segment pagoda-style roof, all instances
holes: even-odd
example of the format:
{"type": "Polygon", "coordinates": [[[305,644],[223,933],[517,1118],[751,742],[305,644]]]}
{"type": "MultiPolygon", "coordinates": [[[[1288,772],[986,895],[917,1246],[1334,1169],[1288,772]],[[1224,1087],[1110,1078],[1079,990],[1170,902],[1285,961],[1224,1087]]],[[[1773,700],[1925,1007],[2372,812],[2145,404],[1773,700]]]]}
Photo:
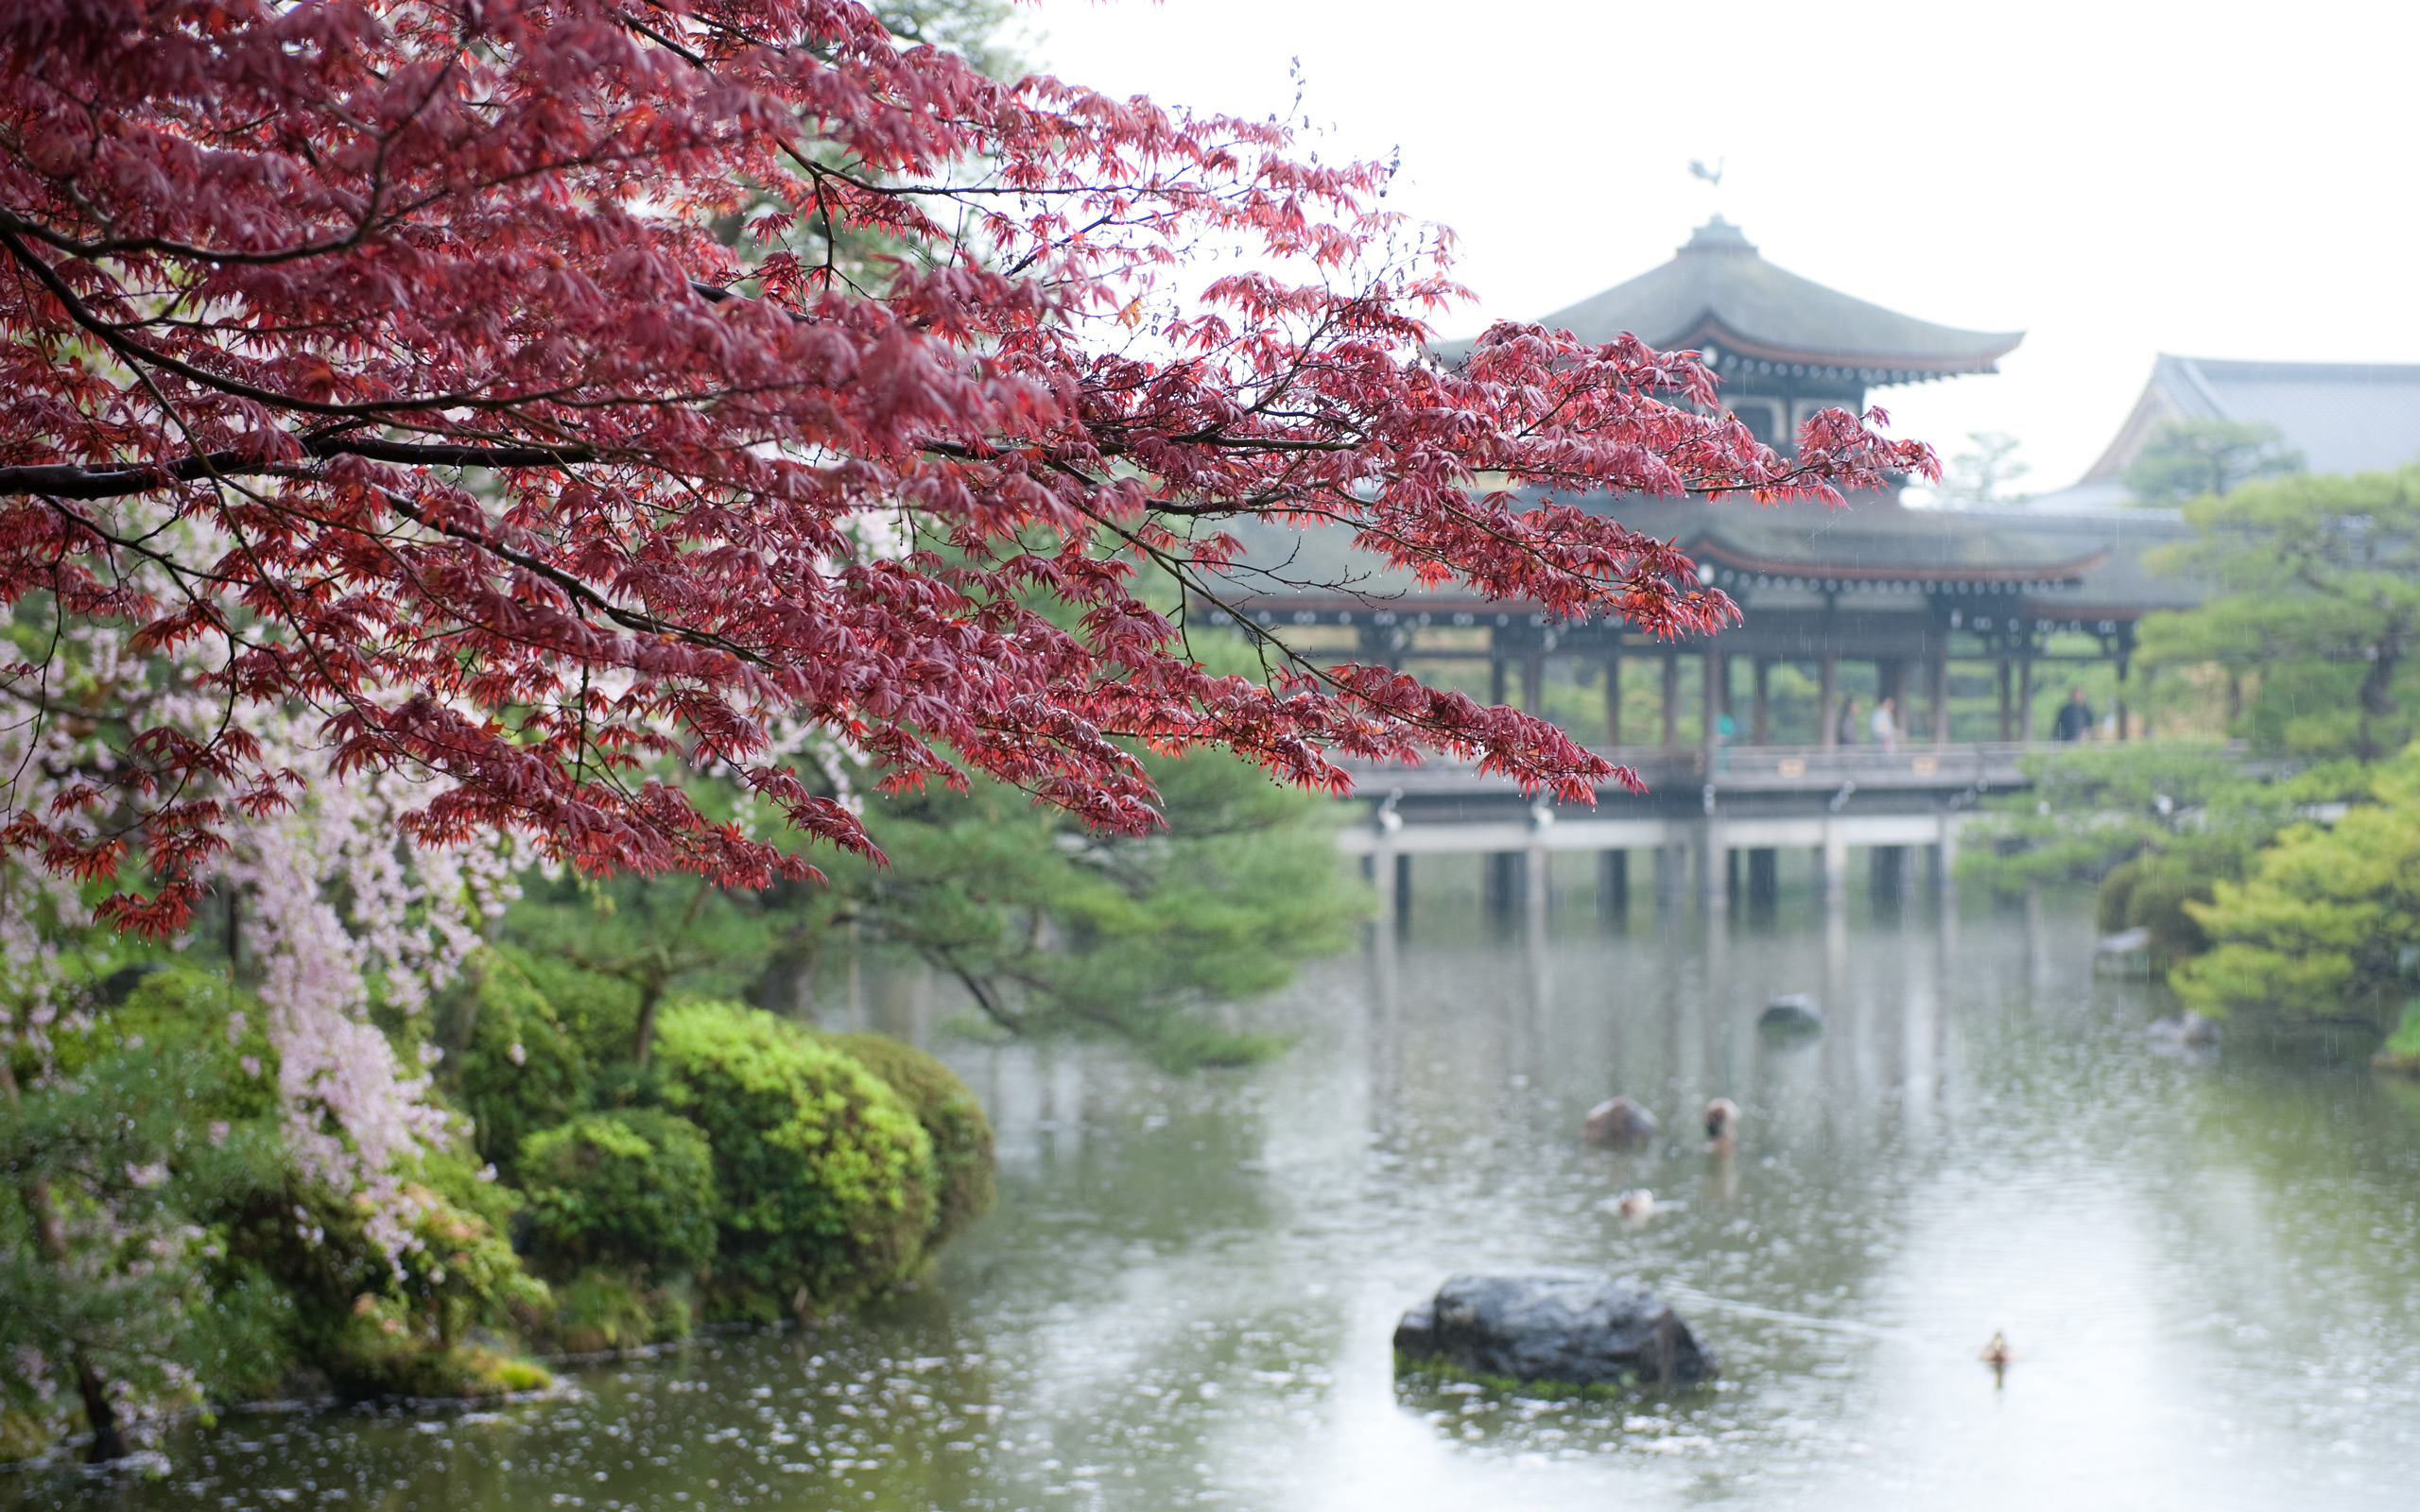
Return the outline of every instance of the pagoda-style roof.
{"type": "Polygon", "coordinates": [[[1747,363],[1832,370],[1802,373],[1877,386],[1996,369],[1996,360],[2018,345],[2024,333],[1975,332],[1933,324],[1836,291],[1766,262],[1740,230],[1716,215],[1663,266],[1545,318],[1539,322],[1599,343],[1629,332],[1657,350],[1716,348],[1727,378],[1747,363]]]}
{"type": "MultiPolygon", "coordinates": [[[[2115,542],[2065,530],[2033,528],[2030,521],[1905,508],[1891,494],[1866,493],[1837,509],[1812,504],[1775,507],[1737,500],[1598,498],[1580,501],[1585,508],[1613,515],[1643,534],[1673,542],[1698,561],[1707,580],[1735,593],[1753,588],[1835,593],[1880,587],[1919,593],[2074,592],[2109,564],[2115,542]]],[[[1339,529],[1294,530],[1258,523],[1232,526],[1247,550],[1230,577],[1242,606],[1289,612],[1409,608],[1420,610],[1528,616],[1536,606],[1485,601],[1458,585],[1426,589],[1407,573],[1353,550],[1348,532],[1339,529]]]]}
{"type": "Polygon", "coordinates": [[[2116,479],[2141,451],[2158,422],[2170,419],[2235,421],[2273,425],[2313,472],[2352,472],[2397,468],[2420,458],[2420,366],[2215,360],[2161,353],[2138,403],[2105,453],[2083,476],[2085,484],[2116,479]]]}

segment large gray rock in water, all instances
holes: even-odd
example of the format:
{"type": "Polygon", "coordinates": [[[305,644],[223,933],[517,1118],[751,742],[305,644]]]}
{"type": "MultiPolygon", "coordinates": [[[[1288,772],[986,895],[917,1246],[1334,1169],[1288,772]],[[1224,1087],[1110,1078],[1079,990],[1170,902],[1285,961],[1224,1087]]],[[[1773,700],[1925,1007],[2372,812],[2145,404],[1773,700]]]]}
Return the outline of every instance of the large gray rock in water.
{"type": "Polygon", "coordinates": [[[1773,999],[1758,1017],[1757,1028],[1768,1036],[1784,1039],[1808,1037],[1821,1034],[1825,1026],[1825,1017],[1811,998],[1804,994],[1789,994],[1773,999]]]}
{"type": "Polygon", "coordinates": [[[1394,1333],[1394,1349],[1415,1363],[1440,1359],[1475,1375],[1580,1385],[1626,1383],[1692,1384],[1714,1377],[1718,1365],[1660,1297],[1636,1280],[1575,1269],[1549,1268],[1513,1272],[1463,1274],[1449,1279],[1431,1300],[1407,1312],[1394,1333]]]}

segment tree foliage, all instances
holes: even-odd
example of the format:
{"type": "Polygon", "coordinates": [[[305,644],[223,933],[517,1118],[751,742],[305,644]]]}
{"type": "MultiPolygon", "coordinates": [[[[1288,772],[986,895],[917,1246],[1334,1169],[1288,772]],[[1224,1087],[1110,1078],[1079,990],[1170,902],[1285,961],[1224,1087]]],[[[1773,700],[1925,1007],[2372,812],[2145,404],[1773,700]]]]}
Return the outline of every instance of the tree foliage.
{"type": "Polygon", "coordinates": [[[2185,506],[2197,539],[2166,550],[2162,567],[2199,575],[2211,585],[2211,595],[2194,610],[2150,616],[2143,624],[2140,656],[2153,665],[2218,664],[2232,677],[2257,676],[2254,705],[2237,713],[2240,728],[2269,749],[2351,754],[2367,761],[2401,748],[2416,730],[2403,699],[2415,632],[2420,632],[2420,466],[2393,472],[2281,477],[2245,484],[2225,494],[2204,493],[2185,506]]]}
{"type": "Polygon", "coordinates": [[[2190,908],[2214,948],[2173,972],[2174,985],[2187,1003],[2208,1014],[2246,1007],[2310,1017],[2358,1016],[2383,1028],[2394,1025],[2420,978],[2420,747],[2373,769],[2366,801],[2356,803],[2329,825],[2299,824],[2284,832],[2242,881],[2219,883],[2211,902],[2190,908]]]}
{"type": "Polygon", "coordinates": [[[1187,651],[1184,606],[1217,599],[1237,517],[1338,522],[1379,559],[1561,617],[1618,616],[1658,634],[1718,629],[1733,610],[1673,548],[1564,503],[1522,509],[1504,487],[1818,497],[1933,462],[1837,410],[1810,421],[1787,462],[1722,413],[1694,359],[1500,324],[1450,369],[1423,361],[1424,319],[1456,297],[1441,237],[1382,211],[1386,166],[1297,156],[1285,123],[1192,115],[1036,77],[1007,84],[840,0],[679,0],[634,9],[585,0],[39,1],[0,9],[0,596],[43,644],[96,625],[185,661],[210,715],[164,719],[136,681],[63,688],[36,657],[0,670],[26,719],[79,742],[56,784],[9,788],[0,835],[54,870],[108,878],[138,860],[149,873],[104,905],[113,922],[165,933],[187,919],[233,814],[275,812],[307,775],[263,753],[263,709],[309,710],[337,781],[388,768],[439,778],[403,823],[436,841],[508,829],[580,870],[690,871],[741,888],[812,872],[806,853],[702,815],[678,772],[725,773],[820,843],[869,856],[874,844],[850,807],[800,771],[802,742],[840,740],[898,787],[983,774],[1125,834],[1156,825],[1158,797],[1132,747],[1227,747],[1293,783],[1337,787],[1335,757],[1446,749],[1576,798],[1616,774],[1549,725],[1369,666],[1326,666],[1272,643],[1259,676],[1213,675],[1187,651]],[[843,231],[891,249],[858,270],[835,254],[843,231]],[[1235,250],[1251,255],[1184,296],[1188,267],[1235,250]],[[1175,585],[1154,610],[1137,575],[1175,585]]]}
{"type": "Polygon", "coordinates": [[[2097,923],[2105,935],[2140,926],[2150,932],[2150,954],[2163,966],[2186,960],[2209,948],[2195,904],[2209,901],[2220,885],[2243,879],[2263,849],[2313,806],[2366,792],[2364,771],[2345,761],[2278,772],[2248,765],[2241,753],[2212,746],[2146,742],[2037,754],[2025,759],[2030,786],[2017,793],[1987,799],[1982,826],[1962,850],[1960,874],[2005,891],[2048,883],[2087,882],[2098,887],[2097,923]]]}
{"type": "Polygon", "coordinates": [[[2007,432],[1988,431],[1968,433],[1969,447],[1952,455],[1933,494],[1934,503],[1941,507],[1980,509],[2021,502],[2026,496],[2014,487],[2032,471],[2031,465],[2017,456],[2020,439],[2007,432]]]}
{"type": "Polygon", "coordinates": [[[1253,767],[1217,752],[1186,758],[1143,758],[1160,799],[1163,827],[1151,836],[1105,835],[996,782],[866,798],[861,819],[886,860],[843,859],[830,866],[825,884],[735,891],[693,879],[532,877],[503,921],[512,956],[568,1018],[608,1025],[586,1037],[600,1071],[632,1056],[655,1004],[679,996],[737,996],[786,1008],[828,952],[874,950],[904,953],[959,983],[997,1026],[1017,1033],[1076,1032],[1119,1036],[1170,1067],[1251,1060],[1273,1048],[1269,1040],[1222,1029],[1204,1010],[1284,985],[1299,960],[1343,947],[1366,908],[1366,894],[1340,872],[1333,844],[1334,806],[1267,782],[1253,767]]]}
{"type": "Polygon", "coordinates": [[[2213,419],[2172,419],[2160,421],[2120,478],[2136,501],[2148,505],[2175,506],[2206,494],[2223,495],[2250,481],[2300,472],[2305,464],[2299,452],[2283,444],[2282,434],[2272,424],[2213,419]]]}

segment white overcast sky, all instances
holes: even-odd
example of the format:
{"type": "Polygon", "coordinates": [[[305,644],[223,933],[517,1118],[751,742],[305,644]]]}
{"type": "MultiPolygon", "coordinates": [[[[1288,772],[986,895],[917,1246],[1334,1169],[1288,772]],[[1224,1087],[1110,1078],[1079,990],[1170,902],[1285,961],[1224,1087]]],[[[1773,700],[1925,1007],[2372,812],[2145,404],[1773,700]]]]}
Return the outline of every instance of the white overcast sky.
{"type": "Polygon", "coordinates": [[[1044,0],[1020,8],[1032,56],[1049,73],[1099,89],[1240,115],[1284,112],[1293,96],[1288,61],[1299,57],[1322,153],[1403,154],[1393,204],[1460,233],[1461,277],[1480,301],[1446,333],[1467,334],[1492,317],[1535,318],[1653,266],[1718,208],[1780,266],[1852,294],[1944,324],[2029,333],[2000,373],[1877,392],[1898,429],[1953,455],[1975,429],[2017,435],[2036,490],[2072,482],[2113,435],[2160,352],[2220,357],[2420,363],[2420,3],[1897,2],[1481,0],[1044,0]],[[1727,163],[1719,191],[1688,177],[1690,158],[1727,163]]]}

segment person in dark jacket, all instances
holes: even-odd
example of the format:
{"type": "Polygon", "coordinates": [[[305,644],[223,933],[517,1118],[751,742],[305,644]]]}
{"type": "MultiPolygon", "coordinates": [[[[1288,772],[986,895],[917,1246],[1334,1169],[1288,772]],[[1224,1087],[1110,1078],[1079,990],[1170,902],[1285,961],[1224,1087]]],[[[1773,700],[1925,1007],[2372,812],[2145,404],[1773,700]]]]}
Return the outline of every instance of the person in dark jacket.
{"type": "Polygon", "coordinates": [[[2095,725],[2095,716],[2085,700],[2085,696],[2082,687],[2073,687],[2067,703],[2060,708],[2054,720],[2053,734],[2056,741],[2072,743],[2083,739],[2095,725]]]}

